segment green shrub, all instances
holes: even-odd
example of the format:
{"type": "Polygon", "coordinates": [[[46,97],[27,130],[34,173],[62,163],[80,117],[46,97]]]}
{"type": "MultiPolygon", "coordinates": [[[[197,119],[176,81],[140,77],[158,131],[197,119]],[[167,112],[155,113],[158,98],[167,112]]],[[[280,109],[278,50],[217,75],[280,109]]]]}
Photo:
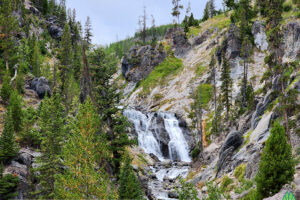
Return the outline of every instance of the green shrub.
{"type": "Polygon", "coordinates": [[[244,178],[245,171],[246,167],[246,165],[247,164],[243,163],[241,164],[235,169],[234,174],[235,178],[241,182],[242,182],[242,181],[244,178]]]}
{"type": "Polygon", "coordinates": [[[1,170],[0,168],[0,196],[2,200],[14,199],[17,195],[16,190],[19,184],[19,180],[18,176],[14,175],[8,174],[4,176],[2,175],[3,171],[2,165],[1,167],[0,165],[1,170]]]}
{"type": "Polygon", "coordinates": [[[198,92],[197,96],[198,100],[197,98],[197,103],[200,103],[203,108],[207,108],[208,107],[208,103],[209,103],[213,95],[213,88],[211,84],[202,84],[198,86],[198,88],[197,92],[198,92]]]}
{"type": "Polygon", "coordinates": [[[183,69],[183,67],[182,60],[174,57],[167,57],[164,61],[154,68],[154,70],[149,74],[147,78],[143,80],[140,84],[141,87],[143,88],[142,95],[147,94],[149,94],[151,90],[152,89],[158,85],[164,85],[165,83],[166,78],[172,75],[176,75],[179,71],[183,69]]]}
{"type": "Polygon", "coordinates": [[[239,194],[243,193],[243,192],[248,190],[253,186],[253,182],[250,180],[243,179],[240,186],[239,187],[235,189],[235,193],[239,194]]]}
{"type": "Polygon", "coordinates": [[[16,90],[20,93],[18,94],[23,94],[25,93],[24,88],[25,82],[23,73],[19,73],[19,74],[16,79],[16,90]]]}
{"type": "Polygon", "coordinates": [[[292,149],[290,144],[289,144],[286,136],[284,127],[275,121],[274,126],[271,130],[271,134],[267,141],[266,140],[266,145],[263,151],[259,165],[259,170],[256,177],[257,187],[258,194],[260,199],[276,194],[283,186],[293,180],[294,175],[295,171],[295,162],[292,156],[292,149]]]}
{"type": "Polygon", "coordinates": [[[10,83],[10,76],[8,72],[4,74],[3,81],[0,93],[1,98],[3,103],[6,104],[8,103],[12,89],[10,83]]]}
{"type": "Polygon", "coordinates": [[[197,158],[200,153],[201,152],[199,148],[198,149],[197,147],[193,149],[191,153],[192,158],[195,159],[197,158]]]}
{"type": "Polygon", "coordinates": [[[186,182],[181,178],[180,177],[179,182],[181,186],[180,189],[176,188],[176,190],[179,196],[179,200],[187,200],[185,199],[194,200],[199,200],[199,198],[197,196],[197,191],[195,187],[192,183],[188,183],[186,182]]]}
{"type": "Polygon", "coordinates": [[[229,185],[233,183],[233,180],[229,177],[227,175],[225,176],[224,176],[221,182],[221,187],[223,190],[227,190],[226,189],[229,185]]]}
{"type": "Polygon", "coordinates": [[[10,96],[9,103],[9,108],[11,112],[13,121],[14,129],[17,133],[18,132],[21,130],[22,124],[23,113],[22,110],[22,97],[18,95],[18,93],[15,89],[10,96]]]}
{"type": "Polygon", "coordinates": [[[283,5],[283,10],[286,12],[288,12],[292,10],[292,4],[289,2],[285,2],[283,5]]]}
{"type": "Polygon", "coordinates": [[[244,197],[240,199],[242,200],[258,200],[257,190],[255,189],[250,190],[249,193],[244,197]]]}

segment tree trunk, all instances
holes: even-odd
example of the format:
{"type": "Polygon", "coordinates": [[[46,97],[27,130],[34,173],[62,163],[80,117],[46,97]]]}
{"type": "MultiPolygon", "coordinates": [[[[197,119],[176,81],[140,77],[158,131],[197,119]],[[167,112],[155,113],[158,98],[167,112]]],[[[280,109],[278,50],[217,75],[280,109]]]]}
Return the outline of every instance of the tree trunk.
{"type": "Polygon", "coordinates": [[[92,86],[91,77],[89,69],[88,62],[86,55],[86,51],[85,44],[82,45],[83,53],[82,51],[83,61],[83,69],[81,81],[80,86],[80,100],[82,104],[87,98],[89,95],[92,99],[92,86]]]}

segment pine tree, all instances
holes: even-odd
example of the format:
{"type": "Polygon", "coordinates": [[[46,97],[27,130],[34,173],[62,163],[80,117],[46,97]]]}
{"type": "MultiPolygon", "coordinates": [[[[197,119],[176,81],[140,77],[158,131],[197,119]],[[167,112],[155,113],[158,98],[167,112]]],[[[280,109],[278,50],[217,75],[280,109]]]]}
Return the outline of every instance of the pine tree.
{"type": "Polygon", "coordinates": [[[18,24],[16,19],[13,15],[13,10],[12,1],[10,0],[2,0],[0,10],[0,51],[4,59],[7,71],[9,67],[14,65],[16,60],[16,53],[15,55],[16,49],[15,40],[15,36],[18,31],[18,24]]]}
{"type": "Polygon", "coordinates": [[[81,80],[80,85],[80,100],[82,104],[88,97],[88,95],[91,99],[93,97],[92,94],[92,82],[89,65],[86,54],[86,46],[84,43],[82,47],[83,48],[82,52],[83,62],[83,68],[81,80]]]}
{"type": "Polygon", "coordinates": [[[236,8],[236,5],[235,0],[224,0],[224,4],[227,5],[225,6],[231,10],[236,8]]]}
{"type": "Polygon", "coordinates": [[[228,123],[229,119],[229,115],[231,106],[231,100],[232,80],[230,75],[231,73],[230,66],[227,59],[226,58],[224,52],[223,55],[223,62],[221,75],[221,79],[222,83],[221,88],[222,101],[226,109],[226,120],[228,123]]]}
{"type": "Polygon", "coordinates": [[[247,105],[247,97],[246,99],[248,84],[248,59],[250,55],[251,52],[250,52],[252,48],[250,40],[248,35],[246,35],[246,36],[243,40],[242,45],[241,56],[243,60],[244,70],[243,75],[244,73],[243,79],[243,83],[242,87],[243,97],[242,104],[245,108],[247,105]]]}
{"type": "Polygon", "coordinates": [[[143,193],[138,179],[137,178],[131,165],[131,157],[130,159],[129,155],[125,155],[124,158],[124,162],[121,168],[121,170],[119,180],[119,186],[120,184],[119,191],[119,199],[129,199],[142,200],[143,198],[143,193]]]}
{"type": "Polygon", "coordinates": [[[209,2],[207,2],[205,7],[203,17],[202,16],[202,21],[205,21],[209,19],[209,2]]]}
{"type": "Polygon", "coordinates": [[[43,100],[40,110],[40,118],[38,122],[39,128],[40,126],[40,131],[43,137],[42,139],[41,150],[42,155],[38,159],[39,166],[37,170],[40,174],[38,178],[40,182],[40,186],[39,197],[45,199],[53,199],[55,195],[56,190],[55,185],[56,178],[59,173],[60,175],[61,169],[60,170],[61,163],[60,158],[63,139],[64,129],[64,122],[65,122],[63,113],[64,109],[61,103],[62,99],[60,97],[59,91],[55,90],[51,98],[47,98],[43,100]]]}
{"type": "Polygon", "coordinates": [[[87,45],[87,48],[88,50],[92,42],[92,36],[93,38],[92,30],[92,26],[91,22],[90,17],[87,17],[87,21],[86,19],[84,34],[85,32],[84,37],[84,39],[87,45]]]}
{"type": "Polygon", "coordinates": [[[189,27],[194,26],[196,25],[193,13],[191,13],[191,15],[188,20],[188,26],[191,26],[189,27]]]}
{"type": "Polygon", "coordinates": [[[295,163],[293,159],[291,146],[288,142],[285,132],[284,128],[278,122],[274,122],[274,126],[271,130],[271,134],[267,141],[263,151],[259,165],[259,170],[256,179],[257,185],[257,189],[260,199],[273,195],[280,191],[283,186],[293,180],[294,176],[295,168],[295,163]]]}
{"type": "Polygon", "coordinates": [[[177,18],[177,24],[180,24],[180,15],[182,8],[183,10],[183,5],[180,4],[180,1],[182,0],[172,0],[173,7],[172,9],[172,13],[171,13],[173,17],[177,18]]]}
{"type": "Polygon", "coordinates": [[[41,62],[40,53],[40,49],[38,43],[38,41],[36,40],[33,41],[35,42],[34,45],[32,61],[33,74],[35,77],[39,77],[40,75],[40,68],[41,62]]]}
{"type": "Polygon", "coordinates": [[[65,96],[65,101],[66,103],[69,99],[68,94],[68,90],[69,78],[72,67],[72,58],[73,60],[72,51],[72,45],[70,29],[68,24],[65,24],[65,25],[61,41],[60,46],[61,46],[59,54],[60,62],[60,69],[59,67],[60,73],[60,78],[62,83],[61,88],[61,90],[65,96]]]}
{"type": "Polygon", "coordinates": [[[22,108],[22,97],[18,95],[18,93],[15,89],[10,96],[9,105],[8,109],[9,109],[12,115],[14,130],[15,132],[19,132],[21,130],[22,126],[22,119],[23,115],[22,108]]]}
{"type": "Polygon", "coordinates": [[[4,74],[3,81],[0,93],[1,98],[3,103],[6,104],[8,103],[12,90],[10,82],[10,76],[8,71],[4,74]]]}
{"type": "Polygon", "coordinates": [[[268,0],[257,0],[256,3],[259,8],[259,11],[262,16],[265,17],[267,16],[267,9],[268,5],[267,7],[268,3],[268,0]]]}
{"type": "Polygon", "coordinates": [[[98,114],[96,112],[90,99],[88,99],[85,104],[80,105],[78,113],[75,119],[72,120],[70,127],[70,133],[71,133],[67,142],[63,149],[62,158],[64,161],[65,171],[61,174],[59,176],[56,182],[56,188],[57,192],[56,199],[115,199],[110,183],[108,175],[104,170],[105,162],[109,157],[106,145],[106,142],[104,138],[100,138],[97,134],[101,125],[98,114]]]}
{"type": "Polygon", "coordinates": [[[121,113],[118,106],[121,96],[116,85],[111,82],[112,78],[115,73],[117,69],[116,66],[117,60],[113,57],[104,53],[102,48],[95,50],[94,55],[93,52],[90,59],[91,65],[92,77],[94,89],[94,94],[93,94],[97,107],[97,111],[100,116],[101,120],[103,124],[101,128],[107,137],[109,143],[108,147],[113,156],[112,161],[114,168],[115,172],[118,173],[122,156],[124,154],[126,146],[133,144],[133,142],[129,140],[127,133],[126,128],[129,124],[127,120],[121,113]],[[99,64],[99,60],[104,61],[99,64]]]}
{"type": "Polygon", "coordinates": [[[5,120],[3,133],[0,136],[0,163],[6,163],[16,156],[18,153],[19,152],[19,148],[15,140],[15,136],[13,120],[11,111],[9,110],[8,109],[5,115],[5,120]]]}
{"type": "Polygon", "coordinates": [[[0,196],[2,200],[5,200],[14,199],[17,195],[16,191],[19,184],[19,180],[18,176],[14,175],[8,174],[4,176],[3,177],[3,173],[4,169],[3,164],[0,163],[0,196]]]}
{"type": "Polygon", "coordinates": [[[209,2],[209,17],[211,18],[215,16],[216,15],[216,11],[215,2],[214,0],[209,0],[208,4],[209,2]]]}
{"type": "Polygon", "coordinates": [[[42,0],[41,5],[43,15],[47,15],[49,12],[49,4],[48,0],[42,0]]]}

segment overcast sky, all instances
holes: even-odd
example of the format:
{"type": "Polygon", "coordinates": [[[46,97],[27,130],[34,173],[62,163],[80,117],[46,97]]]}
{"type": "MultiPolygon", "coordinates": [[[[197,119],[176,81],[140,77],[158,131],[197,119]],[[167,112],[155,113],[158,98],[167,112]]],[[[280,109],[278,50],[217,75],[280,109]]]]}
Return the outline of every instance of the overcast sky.
{"type": "MultiPolygon", "coordinates": [[[[75,8],[77,12],[77,20],[81,21],[83,25],[86,20],[87,16],[90,16],[92,22],[93,34],[93,43],[97,44],[106,45],[116,41],[117,39],[122,40],[129,36],[133,36],[138,27],[138,18],[143,12],[143,7],[146,6],[149,19],[148,24],[151,24],[150,15],[153,15],[156,21],[156,25],[159,25],[172,23],[173,19],[171,15],[172,4],[172,0],[67,0],[67,8],[75,8]]],[[[197,19],[202,17],[204,8],[207,0],[190,0],[192,11],[197,19]]],[[[221,8],[222,0],[216,0],[216,4],[218,8],[221,8]]],[[[182,3],[186,9],[189,0],[182,0],[182,3]]]]}

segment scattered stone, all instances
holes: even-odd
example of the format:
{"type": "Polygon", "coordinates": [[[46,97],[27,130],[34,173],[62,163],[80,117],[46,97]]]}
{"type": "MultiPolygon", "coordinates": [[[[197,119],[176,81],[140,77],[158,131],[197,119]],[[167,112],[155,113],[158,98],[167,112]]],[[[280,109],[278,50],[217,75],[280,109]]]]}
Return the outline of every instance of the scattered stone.
{"type": "Polygon", "coordinates": [[[169,191],[168,193],[168,197],[171,198],[173,198],[178,199],[179,197],[178,193],[175,191],[169,191]]]}

